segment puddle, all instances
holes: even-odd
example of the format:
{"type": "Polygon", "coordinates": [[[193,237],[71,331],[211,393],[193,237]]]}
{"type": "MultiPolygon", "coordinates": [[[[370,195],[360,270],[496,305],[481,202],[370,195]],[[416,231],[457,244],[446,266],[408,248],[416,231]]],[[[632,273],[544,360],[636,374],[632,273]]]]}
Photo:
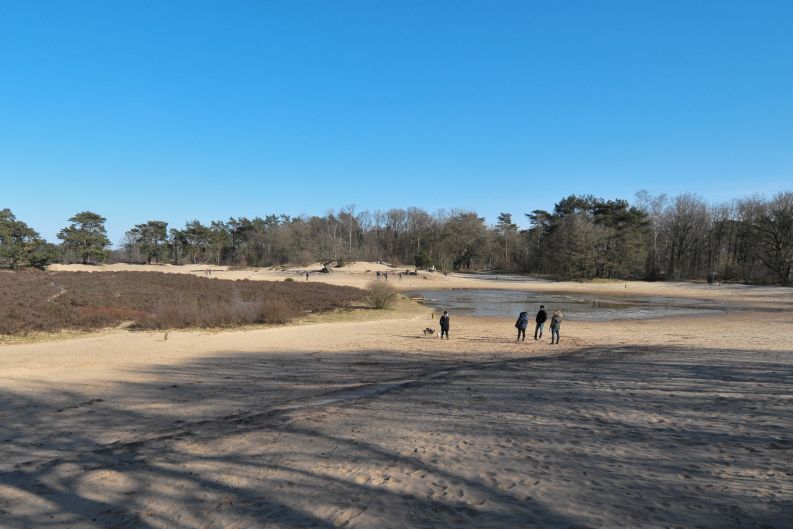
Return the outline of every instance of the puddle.
{"type": "Polygon", "coordinates": [[[554,310],[561,310],[567,319],[583,321],[611,321],[625,319],[645,319],[676,316],[712,314],[725,311],[724,305],[710,300],[631,296],[619,297],[588,296],[581,294],[553,294],[524,291],[494,290],[488,289],[451,289],[447,290],[419,290],[407,292],[409,296],[420,299],[422,303],[439,311],[446,310],[453,314],[482,317],[516,317],[521,310],[529,312],[531,320],[542,303],[550,315],[554,310]]]}

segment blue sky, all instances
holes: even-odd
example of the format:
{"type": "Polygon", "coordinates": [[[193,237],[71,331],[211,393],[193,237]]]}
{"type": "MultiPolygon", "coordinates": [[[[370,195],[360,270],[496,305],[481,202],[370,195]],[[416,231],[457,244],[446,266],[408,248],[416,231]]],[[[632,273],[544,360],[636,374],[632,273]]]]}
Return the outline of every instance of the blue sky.
{"type": "Polygon", "coordinates": [[[319,214],[354,203],[358,210],[397,207],[472,208],[493,222],[500,211],[511,212],[517,221],[534,208],[550,209],[558,199],[575,192],[630,199],[639,188],[670,194],[695,191],[711,202],[793,188],[793,1],[665,1],[329,1],[20,1],[0,1],[0,208],[7,207],[51,241],[73,213],[88,209],[104,214],[114,243],[134,224],[157,218],[179,226],[189,219],[209,220],[274,213],[319,214]]]}

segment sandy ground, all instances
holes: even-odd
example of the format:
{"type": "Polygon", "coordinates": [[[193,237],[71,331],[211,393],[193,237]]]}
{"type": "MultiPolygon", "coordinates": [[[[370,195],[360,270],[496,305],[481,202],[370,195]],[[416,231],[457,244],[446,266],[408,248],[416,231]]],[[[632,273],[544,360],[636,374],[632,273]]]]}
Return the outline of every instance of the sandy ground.
{"type": "MultiPolygon", "coordinates": [[[[628,283],[628,290],[720,299],[735,307],[725,314],[686,318],[607,322],[564,322],[561,345],[552,346],[545,340],[514,344],[513,319],[454,318],[449,342],[420,334],[424,326],[438,327],[421,307],[397,310],[376,321],[321,321],[276,328],[236,331],[150,333],[115,330],[74,339],[0,346],[0,527],[141,528],[357,527],[362,528],[559,528],[630,527],[785,528],[793,526],[793,313],[772,307],[791,307],[791,289],[628,283]]],[[[451,275],[423,280],[435,288],[493,287],[493,281],[451,275]]],[[[625,285],[527,282],[534,289],[616,291],[625,285]]],[[[376,265],[357,264],[345,275],[334,272],[330,280],[362,285],[376,265]]],[[[257,280],[298,271],[213,271],[213,277],[252,274],[257,280]]],[[[529,288],[512,280],[508,288],[529,288]]]]}

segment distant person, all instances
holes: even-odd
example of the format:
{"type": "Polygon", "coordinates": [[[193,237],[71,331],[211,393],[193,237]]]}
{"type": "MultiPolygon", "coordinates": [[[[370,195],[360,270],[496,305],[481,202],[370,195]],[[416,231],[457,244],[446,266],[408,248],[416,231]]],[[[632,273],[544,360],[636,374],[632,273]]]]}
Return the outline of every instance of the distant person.
{"type": "Polygon", "coordinates": [[[310,280],[309,279],[309,272],[306,272],[305,275],[306,281],[310,280]]]}
{"type": "Polygon", "coordinates": [[[559,344],[560,327],[563,316],[562,312],[558,310],[553,312],[550,325],[551,335],[552,337],[551,344],[559,344]],[[555,342],[553,341],[555,336],[555,342]]]}
{"type": "Polygon", "coordinates": [[[547,320],[547,314],[544,308],[544,305],[541,305],[535,319],[536,324],[534,336],[534,339],[537,340],[541,338],[543,333],[544,328],[544,324],[547,320]]]}
{"type": "Polygon", "coordinates": [[[441,330],[441,336],[440,334],[441,340],[445,336],[448,341],[449,335],[450,319],[447,311],[444,311],[439,321],[440,326],[441,330]]]}
{"type": "Polygon", "coordinates": [[[381,276],[381,272],[379,271],[377,271],[376,274],[377,281],[379,281],[381,276]]]}
{"type": "Polygon", "coordinates": [[[528,313],[524,311],[525,312],[520,312],[519,316],[514,326],[518,329],[517,341],[525,341],[525,335],[527,327],[528,327],[529,317],[528,313]]]}

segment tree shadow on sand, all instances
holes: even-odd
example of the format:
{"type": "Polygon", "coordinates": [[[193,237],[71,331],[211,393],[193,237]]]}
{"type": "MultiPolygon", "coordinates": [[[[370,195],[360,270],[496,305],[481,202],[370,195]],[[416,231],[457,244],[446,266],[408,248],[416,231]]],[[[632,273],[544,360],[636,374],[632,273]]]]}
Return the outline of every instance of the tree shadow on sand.
{"type": "Polygon", "coordinates": [[[465,362],[384,352],[349,354],[229,354],[135,372],[144,382],[120,382],[101,395],[39,389],[35,395],[1,394],[0,527],[74,527],[208,528],[217,527],[598,527],[787,527],[792,521],[793,425],[793,359],[785,353],[621,347],[617,349],[596,348],[555,356],[465,362]]]}

